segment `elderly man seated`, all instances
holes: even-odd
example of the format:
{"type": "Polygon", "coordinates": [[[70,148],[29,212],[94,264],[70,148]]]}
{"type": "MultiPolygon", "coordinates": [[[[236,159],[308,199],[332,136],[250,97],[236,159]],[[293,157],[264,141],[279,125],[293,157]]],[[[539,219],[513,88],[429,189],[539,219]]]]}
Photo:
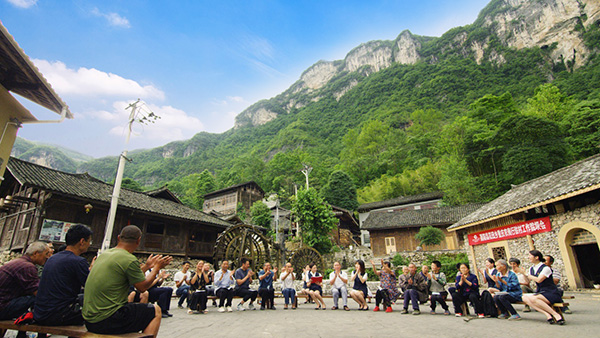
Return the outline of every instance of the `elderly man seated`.
{"type": "Polygon", "coordinates": [[[0,319],[14,319],[29,311],[34,305],[40,279],[39,278],[36,265],[44,265],[50,252],[47,244],[43,242],[34,242],[28,246],[23,256],[7,263],[0,267],[0,319]]]}
{"type": "Polygon", "coordinates": [[[409,273],[407,277],[402,280],[400,286],[406,290],[404,294],[404,300],[403,309],[400,314],[407,314],[408,310],[409,302],[412,302],[413,311],[413,315],[420,315],[419,300],[421,298],[427,297],[427,281],[421,273],[417,273],[417,268],[415,264],[411,263],[408,265],[409,273]]]}

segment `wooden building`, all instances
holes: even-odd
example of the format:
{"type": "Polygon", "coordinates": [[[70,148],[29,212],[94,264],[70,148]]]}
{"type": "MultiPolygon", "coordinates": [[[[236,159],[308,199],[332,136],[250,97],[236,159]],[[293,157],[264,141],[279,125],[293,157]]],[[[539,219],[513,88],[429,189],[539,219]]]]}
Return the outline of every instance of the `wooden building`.
{"type": "Polygon", "coordinates": [[[596,155],[514,187],[503,195],[452,225],[448,230],[464,238],[465,248],[469,253],[469,258],[472,266],[481,268],[486,257],[501,258],[518,258],[528,268],[528,251],[536,249],[555,258],[553,267],[561,271],[563,288],[590,288],[595,284],[600,284],[600,223],[600,155],[596,155]]]}
{"type": "MultiPolygon", "coordinates": [[[[0,191],[0,250],[21,251],[30,243],[38,239],[50,240],[57,244],[64,242],[64,235],[71,224],[85,224],[93,230],[93,243],[89,251],[98,250],[103,240],[113,186],[103,182],[87,174],[71,174],[44,167],[14,158],[10,158],[0,191]]],[[[123,226],[131,224],[139,226],[143,233],[141,244],[138,249],[138,253],[158,253],[197,258],[211,259],[217,235],[230,225],[226,222],[184,205],[166,187],[145,193],[122,189],[116,216],[115,226],[111,245],[115,245],[117,236],[123,226]]]]}
{"type": "Polygon", "coordinates": [[[440,244],[435,246],[426,246],[421,249],[425,251],[450,250],[455,250],[461,247],[461,242],[454,233],[449,233],[445,228],[478,209],[482,205],[478,204],[467,205],[450,207],[439,207],[423,209],[401,210],[387,210],[371,212],[367,219],[363,222],[361,230],[369,231],[371,248],[375,256],[382,256],[404,251],[416,251],[420,243],[416,240],[415,236],[419,231],[421,227],[428,226],[433,226],[444,231],[446,239],[440,244]]]}
{"type": "Polygon", "coordinates": [[[351,245],[355,245],[360,243],[360,228],[358,223],[351,212],[345,209],[332,205],[331,206],[333,211],[336,218],[338,218],[338,226],[331,232],[331,236],[336,244],[343,247],[347,247],[351,245]]]}
{"type": "Polygon", "coordinates": [[[232,186],[219,190],[208,193],[204,197],[203,212],[208,213],[215,211],[225,216],[236,214],[238,203],[242,205],[248,215],[250,214],[250,208],[254,202],[258,201],[263,199],[265,193],[257,183],[253,181],[248,182],[232,186]]]}
{"type": "Polygon", "coordinates": [[[362,229],[363,224],[369,216],[371,212],[386,211],[393,210],[391,211],[414,210],[434,208],[439,206],[442,200],[443,193],[439,191],[408,196],[402,196],[387,200],[363,204],[358,207],[359,219],[359,226],[361,230],[360,239],[360,243],[365,246],[370,246],[369,231],[362,229]]]}

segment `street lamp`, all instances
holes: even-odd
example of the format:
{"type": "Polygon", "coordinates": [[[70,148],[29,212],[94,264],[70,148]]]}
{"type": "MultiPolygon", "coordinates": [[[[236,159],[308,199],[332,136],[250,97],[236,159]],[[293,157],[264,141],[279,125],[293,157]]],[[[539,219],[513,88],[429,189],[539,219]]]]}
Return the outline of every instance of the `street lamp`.
{"type": "MultiPolygon", "coordinates": [[[[125,162],[127,159],[128,150],[126,148],[120,155],[118,167],[112,195],[111,196],[111,201],[109,213],[106,225],[105,234],[101,247],[100,252],[102,252],[108,249],[110,245],[110,241],[112,236],[121,187],[125,162]]],[[[154,123],[156,119],[160,118],[152,112],[148,112],[147,115],[143,113],[138,115],[140,100],[139,98],[138,100],[128,106],[126,109],[131,109],[128,121],[128,130],[126,138],[125,147],[127,148],[130,138],[132,130],[132,126],[134,122],[138,122],[142,124],[150,123],[154,123]]]]}
{"type": "Polygon", "coordinates": [[[300,171],[305,175],[306,181],[306,188],[308,191],[309,187],[309,175],[313,168],[309,165],[305,163],[303,163],[303,169],[300,171]]]}

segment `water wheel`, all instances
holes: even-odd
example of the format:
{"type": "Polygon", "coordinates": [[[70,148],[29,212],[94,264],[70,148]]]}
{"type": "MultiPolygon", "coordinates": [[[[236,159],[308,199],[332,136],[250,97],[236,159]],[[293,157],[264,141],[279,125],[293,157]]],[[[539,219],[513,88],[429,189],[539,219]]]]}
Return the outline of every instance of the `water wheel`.
{"type": "Polygon", "coordinates": [[[251,260],[251,269],[254,271],[259,271],[265,262],[270,261],[270,241],[259,232],[250,226],[242,224],[232,227],[221,233],[217,239],[214,250],[213,259],[215,264],[219,264],[223,260],[230,260],[230,269],[234,269],[240,266],[240,258],[245,257],[251,260]]]}
{"type": "Polygon", "coordinates": [[[318,251],[310,247],[306,246],[299,249],[294,252],[291,257],[290,261],[294,269],[297,274],[302,272],[305,266],[313,263],[317,265],[317,269],[322,272],[326,269],[322,257],[318,251]]]}

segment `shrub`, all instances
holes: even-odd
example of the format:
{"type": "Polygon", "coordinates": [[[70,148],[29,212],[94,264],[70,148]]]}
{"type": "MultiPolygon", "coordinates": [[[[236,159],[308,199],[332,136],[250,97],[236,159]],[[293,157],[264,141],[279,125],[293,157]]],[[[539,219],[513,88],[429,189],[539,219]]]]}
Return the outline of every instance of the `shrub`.
{"type": "Polygon", "coordinates": [[[408,259],[399,254],[397,254],[392,258],[391,262],[394,268],[397,268],[401,266],[405,266],[409,264],[410,263],[408,259]]]}
{"type": "Polygon", "coordinates": [[[439,245],[445,237],[444,232],[440,229],[430,226],[421,227],[415,238],[419,241],[421,245],[439,245]]]}

